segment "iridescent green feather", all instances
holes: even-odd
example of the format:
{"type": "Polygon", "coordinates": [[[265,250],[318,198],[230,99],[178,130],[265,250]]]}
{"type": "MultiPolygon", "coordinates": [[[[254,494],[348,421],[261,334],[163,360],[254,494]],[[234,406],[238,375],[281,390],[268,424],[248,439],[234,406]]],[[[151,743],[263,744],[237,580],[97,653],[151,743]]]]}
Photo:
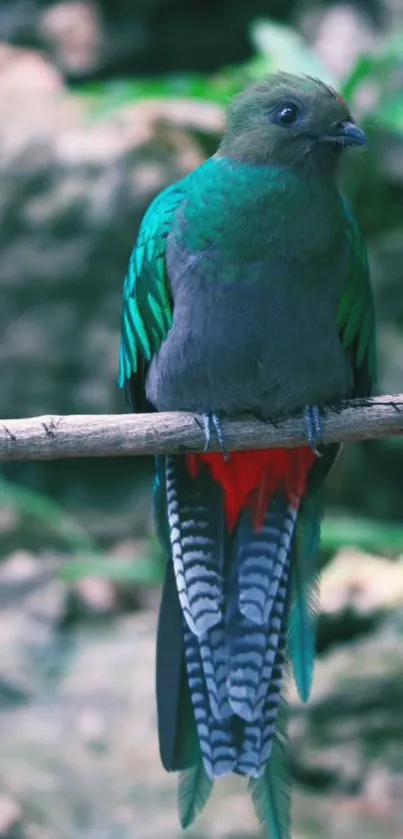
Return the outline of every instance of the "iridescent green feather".
{"type": "Polygon", "coordinates": [[[317,566],[317,557],[319,549],[321,523],[323,507],[320,497],[316,494],[308,496],[304,501],[298,519],[293,547],[292,572],[293,597],[290,620],[289,651],[295,680],[300,697],[305,703],[309,699],[313,678],[316,648],[316,630],[319,607],[319,574],[317,566]]]}
{"type": "Polygon", "coordinates": [[[288,721],[289,712],[287,703],[283,701],[278,719],[276,735],[271,756],[262,776],[257,779],[249,778],[248,787],[256,814],[260,823],[268,828],[267,839],[291,839],[291,787],[289,761],[288,721]]]}
{"type": "Polygon", "coordinates": [[[181,826],[185,829],[191,825],[204,808],[212,791],[213,786],[213,782],[208,776],[204,767],[201,755],[201,752],[198,761],[195,765],[181,773],[179,778],[178,793],[178,807],[181,826]]]}
{"type": "Polygon", "coordinates": [[[351,258],[351,265],[337,312],[337,325],[340,330],[343,346],[346,350],[350,349],[355,342],[357,347],[355,362],[358,368],[365,360],[367,365],[370,378],[373,383],[376,379],[376,354],[375,331],[375,319],[372,289],[370,284],[368,260],[365,244],[348,202],[344,200],[347,226],[347,233],[350,246],[351,258]]]}
{"type": "MultiPolygon", "coordinates": [[[[312,683],[315,657],[316,629],[319,600],[319,575],[316,562],[320,539],[320,527],[322,515],[322,505],[317,492],[310,492],[300,509],[293,548],[293,600],[290,623],[289,648],[294,675],[300,697],[304,701],[308,701],[312,683]]],[[[375,350],[375,324],[373,300],[365,245],[348,203],[344,202],[351,257],[351,265],[337,313],[337,323],[345,350],[353,353],[354,378],[364,361],[371,383],[376,379],[375,350]]]]}
{"type": "Polygon", "coordinates": [[[136,244],[131,256],[124,285],[123,297],[122,323],[118,383],[120,387],[139,370],[139,358],[143,357],[148,363],[165,338],[172,322],[172,304],[169,285],[165,268],[165,251],[167,237],[171,228],[173,217],[183,198],[183,193],[178,185],[174,185],[163,192],[153,201],[143,219],[136,244]]]}

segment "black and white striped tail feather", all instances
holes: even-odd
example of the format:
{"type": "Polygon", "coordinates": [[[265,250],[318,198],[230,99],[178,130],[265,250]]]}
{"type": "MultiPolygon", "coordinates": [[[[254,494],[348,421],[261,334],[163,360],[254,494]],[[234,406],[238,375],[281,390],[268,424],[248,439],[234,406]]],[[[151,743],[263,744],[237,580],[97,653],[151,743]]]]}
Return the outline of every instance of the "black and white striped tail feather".
{"type": "Polygon", "coordinates": [[[230,672],[228,680],[228,691],[229,701],[234,712],[248,723],[259,717],[269,684],[278,646],[289,584],[290,550],[297,513],[296,508],[285,499],[276,497],[271,503],[260,531],[254,532],[250,510],[243,511],[237,532],[231,559],[231,576],[233,582],[227,615],[227,631],[230,650],[230,672]],[[257,616],[256,607],[259,601],[263,606],[260,610],[260,625],[246,617],[241,605],[245,605],[244,588],[257,616]],[[249,583],[245,570],[245,565],[249,570],[254,582],[249,583]],[[266,614],[268,603],[271,611],[266,614]]]}
{"type": "Polygon", "coordinates": [[[267,649],[259,687],[257,692],[254,719],[259,718],[263,712],[264,707],[268,694],[268,690],[274,679],[274,669],[279,666],[279,660],[284,658],[283,649],[286,630],[288,626],[291,580],[291,552],[289,552],[283,566],[283,571],[270,617],[270,630],[267,637],[267,649]]]}
{"type": "Polygon", "coordinates": [[[257,776],[270,752],[270,744],[273,739],[279,702],[282,668],[280,628],[285,614],[285,592],[288,587],[289,552],[296,515],[295,505],[287,505],[285,499],[274,499],[266,516],[260,536],[253,529],[252,520],[247,510],[241,516],[249,516],[249,521],[240,525],[238,535],[234,538],[231,561],[223,565],[224,530],[221,488],[213,482],[207,469],[194,480],[187,474],[183,458],[167,458],[166,483],[172,550],[176,580],[183,612],[185,651],[189,686],[204,765],[209,778],[235,771],[257,776]],[[269,620],[259,626],[240,612],[240,582],[243,578],[242,563],[248,560],[247,541],[255,545],[257,535],[258,549],[253,558],[255,579],[253,587],[249,587],[251,603],[260,601],[262,621],[265,612],[270,611],[269,620]],[[217,610],[217,598],[222,611],[224,585],[226,610],[224,622],[217,610]],[[200,630],[200,616],[208,616],[207,624],[200,630]],[[208,572],[199,574],[202,562],[208,572]],[[236,548],[245,543],[245,552],[236,548]],[[198,546],[195,557],[193,550],[195,542],[198,546]],[[228,716],[236,709],[237,715],[228,716]]]}
{"type": "Polygon", "coordinates": [[[261,701],[258,713],[253,721],[245,725],[242,751],[238,758],[236,770],[252,778],[259,778],[263,773],[271,755],[277,732],[277,724],[285,687],[285,680],[287,629],[289,598],[289,568],[285,568],[280,588],[278,601],[275,602],[273,611],[279,622],[278,634],[274,662],[264,669],[261,685],[259,692],[261,701]],[[282,601],[283,597],[287,600],[285,607],[282,601]]]}
{"type": "Polygon", "coordinates": [[[253,708],[249,700],[250,691],[257,688],[258,673],[255,664],[255,659],[264,656],[267,644],[267,628],[251,623],[239,610],[240,594],[240,563],[242,556],[239,546],[237,533],[231,546],[226,571],[226,603],[225,622],[226,642],[229,653],[229,671],[226,686],[228,698],[233,714],[244,720],[252,719],[253,708]]]}
{"type": "Polygon", "coordinates": [[[238,622],[236,628],[236,636],[229,640],[230,648],[230,670],[227,682],[227,690],[229,702],[233,713],[244,721],[251,721],[254,717],[255,701],[267,646],[267,632],[264,627],[257,627],[249,623],[238,613],[238,622]]]}
{"type": "Polygon", "coordinates": [[[205,681],[211,709],[213,715],[216,720],[223,720],[228,718],[232,713],[227,694],[227,682],[229,670],[229,658],[223,622],[216,625],[198,640],[205,681]]]}
{"type": "Polygon", "coordinates": [[[205,768],[208,776],[212,778],[227,774],[234,770],[236,759],[236,751],[232,736],[229,719],[218,721],[213,715],[211,707],[211,696],[209,695],[200,651],[199,640],[191,631],[184,620],[184,636],[185,654],[189,684],[198,735],[205,768]]]}
{"type": "Polygon", "coordinates": [[[243,514],[238,530],[240,579],[239,584],[240,593],[239,600],[240,611],[251,621],[259,625],[267,625],[285,562],[289,552],[298,512],[298,502],[294,500],[286,505],[285,499],[276,496],[271,503],[261,527],[258,531],[254,531],[251,526],[250,514],[246,510],[243,514]]]}
{"type": "Polygon", "coordinates": [[[222,617],[223,594],[222,589],[222,557],[218,553],[218,548],[222,543],[221,533],[222,525],[216,511],[220,508],[220,498],[215,499],[218,506],[211,503],[211,486],[206,500],[200,487],[200,479],[194,480],[187,473],[184,458],[178,457],[166,457],[166,485],[167,513],[171,544],[173,563],[181,608],[190,630],[196,635],[201,636],[209,629],[219,623],[222,617]]]}

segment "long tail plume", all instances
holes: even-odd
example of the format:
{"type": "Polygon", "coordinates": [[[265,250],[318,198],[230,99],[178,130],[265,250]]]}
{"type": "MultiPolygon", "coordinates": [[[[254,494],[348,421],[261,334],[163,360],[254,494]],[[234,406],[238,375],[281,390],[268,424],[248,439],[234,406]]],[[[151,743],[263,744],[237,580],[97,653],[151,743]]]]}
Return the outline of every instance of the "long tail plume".
{"type": "Polygon", "coordinates": [[[284,703],[281,707],[271,756],[265,767],[263,774],[257,779],[250,779],[248,785],[255,811],[258,819],[261,824],[268,827],[268,834],[271,839],[291,839],[291,789],[289,763],[288,732],[288,706],[284,703]]]}
{"type": "Polygon", "coordinates": [[[212,791],[213,782],[206,772],[201,755],[196,764],[188,769],[181,773],[178,788],[178,807],[181,825],[184,829],[190,826],[204,808],[212,791]]]}
{"type": "Polygon", "coordinates": [[[317,561],[320,539],[321,522],[323,514],[323,505],[318,497],[313,496],[304,500],[298,520],[293,548],[292,565],[292,585],[293,599],[290,622],[290,655],[296,684],[301,699],[306,702],[309,698],[312,685],[315,659],[317,618],[319,610],[320,578],[317,561]]]}
{"type": "MultiPolygon", "coordinates": [[[[315,574],[306,568],[304,557],[313,555],[317,540],[312,523],[318,517],[304,504],[300,526],[300,504],[306,472],[312,461],[299,457],[293,485],[279,482],[279,465],[274,480],[270,474],[255,504],[244,503],[235,519],[223,486],[204,461],[188,468],[187,457],[167,456],[160,484],[165,490],[166,529],[171,547],[171,580],[175,580],[177,609],[175,624],[182,665],[181,671],[178,655],[166,652],[175,667],[175,684],[169,684],[173,704],[166,716],[172,733],[161,733],[171,768],[181,771],[178,802],[182,827],[190,825],[206,804],[215,778],[230,772],[246,775],[258,817],[269,826],[271,839],[290,839],[289,781],[286,758],[287,716],[283,693],[290,609],[292,613],[290,644],[294,669],[300,693],[308,695],[313,661],[315,574]],[[180,708],[187,703],[186,713],[180,708]]],[[[290,457],[288,453],[278,461],[289,476],[290,457]]],[[[175,626],[162,600],[166,626],[175,626]]],[[[164,630],[160,630],[161,650],[164,658],[164,630]]],[[[267,473],[268,456],[266,452],[264,464],[267,473]]],[[[163,706],[163,688],[159,692],[163,706]]]]}
{"type": "Polygon", "coordinates": [[[230,538],[224,535],[223,507],[220,486],[212,480],[205,466],[195,480],[188,473],[183,459],[167,457],[166,490],[174,569],[179,596],[184,615],[183,631],[188,680],[200,745],[207,775],[212,779],[233,770],[258,777],[263,771],[274,735],[284,657],[283,636],[289,600],[290,578],[290,552],[298,506],[281,496],[273,499],[258,531],[256,531],[252,511],[247,508],[242,512],[235,535],[230,538]],[[212,615],[209,604],[217,599],[218,591],[224,614],[200,633],[193,616],[201,614],[204,603],[212,615]],[[214,572],[209,576],[197,573],[201,564],[214,572]],[[222,553],[217,552],[217,544],[222,545],[222,553]],[[189,620],[189,609],[194,611],[189,620]]]}

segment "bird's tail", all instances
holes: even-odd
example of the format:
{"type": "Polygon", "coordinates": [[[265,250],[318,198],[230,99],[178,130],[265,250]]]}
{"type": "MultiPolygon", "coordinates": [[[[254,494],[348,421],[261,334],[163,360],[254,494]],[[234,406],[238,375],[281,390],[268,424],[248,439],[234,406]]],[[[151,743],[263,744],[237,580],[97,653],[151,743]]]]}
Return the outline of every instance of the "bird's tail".
{"type": "MultiPolygon", "coordinates": [[[[160,614],[157,648],[157,694],[161,758],[165,769],[182,772],[179,787],[179,807],[182,826],[190,824],[206,803],[215,778],[230,772],[246,775],[258,817],[270,826],[272,839],[286,839],[290,834],[289,782],[286,767],[286,705],[283,698],[289,608],[294,614],[294,636],[305,623],[305,610],[298,606],[299,580],[295,579],[296,525],[306,474],[313,460],[306,456],[292,486],[273,480],[273,470],[262,453],[247,452],[230,457],[239,482],[244,464],[250,472],[253,455],[258,454],[261,474],[256,487],[250,490],[250,474],[244,480],[249,489],[248,498],[228,500],[229,475],[224,483],[206,458],[221,458],[217,455],[166,458],[160,462],[157,480],[156,507],[160,533],[170,552],[160,614]]],[[[304,651],[295,640],[296,673],[305,674],[304,651]]],[[[308,583],[305,577],[301,600],[305,601],[308,583]]],[[[305,691],[309,679],[301,675],[305,691]]]]}

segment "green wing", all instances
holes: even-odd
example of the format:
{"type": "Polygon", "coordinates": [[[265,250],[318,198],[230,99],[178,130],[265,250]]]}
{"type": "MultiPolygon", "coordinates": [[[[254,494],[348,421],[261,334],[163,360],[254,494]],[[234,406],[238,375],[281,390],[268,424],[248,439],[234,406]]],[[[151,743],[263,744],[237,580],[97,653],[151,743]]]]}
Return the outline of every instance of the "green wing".
{"type": "Polygon", "coordinates": [[[375,319],[373,297],[370,281],[368,261],[365,244],[348,202],[344,200],[347,228],[347,233],[351,251],[351,266],[339,305],[337,316],[337,323],[340,333],[343,346],[350,356],[354,373],[354,396],[368,396],[371,392],[372,386],[376,380],[376,342],[375,319]]]}
{"type": "Polygon", "coordinates": [[[183,199],[183,192],[179,185],[173,185],[160,194],[151,204],[143,219],[136,244],[131,255],[124,284],[119,361],[118,386],[125,389],[131,407],[138,410],[144,407],[144,380],[148,364],[166,337],[172,322],[172,302],[165,261],[166,241],[172,225],[174,215],[183,199]]]}
{"type": "MultiPolygon", "coordinates": [[[[323,448],[323,456],[317,460],[309,476],[308,493],[302,504],[298,519],[293,548],[293,580],[294,592],[290,628],[290,656],[300,697],[305,701],[309,698],[313,675],[316,643],[316,620],[318,612],[319,572],[316,555],[319,547],[322,510],[321,487],[337,456],[340,448],[340,444],[332,444],[323,448]]],[[[375,322],[373,301],[366,250],[364,242],[349,206],[345,201],[346,224],[351,254],[351,265],[338,309],[337,322],[343,346],[350,357],[354,379],[353,395],[357,397],[369,396],[376,377],[375,322]]]]}

